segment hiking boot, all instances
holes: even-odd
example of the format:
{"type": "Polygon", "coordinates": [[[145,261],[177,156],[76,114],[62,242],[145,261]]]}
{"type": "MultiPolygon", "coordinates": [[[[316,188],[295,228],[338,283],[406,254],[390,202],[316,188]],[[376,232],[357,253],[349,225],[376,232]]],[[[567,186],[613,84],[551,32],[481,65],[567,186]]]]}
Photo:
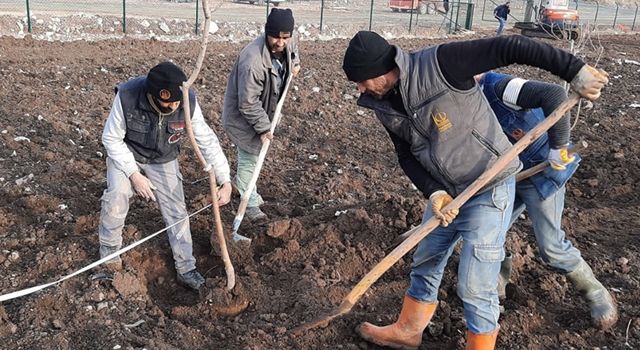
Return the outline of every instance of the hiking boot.
{"type": "Polygon", "coordinates": [[[255,222],[256,221],[260,221],[267,220],[268,218],[266,214],[257,206],[253,207],[248,207],[245,213],[246,218],[251,221],[255,222]]]}
{"type": "MultiPolygon", "coordinates": [[[[101,259],[106,257],[116,252],[121,249],[121,246],[109,246],[101,244],[99,249],[100,257],[101,259]]],[[[105,267],[111,270],[118,270],[122,269],[122,261],[119,255],[105,262],[105,267]]]]}
{"type": "Polygon", "coordinates": [[[196,269],[192,270],[182,274],[178,273],[177,276],[177,282],[181,284],[194,290],[198,291],[205,282],[205,280],[196,269]]]}

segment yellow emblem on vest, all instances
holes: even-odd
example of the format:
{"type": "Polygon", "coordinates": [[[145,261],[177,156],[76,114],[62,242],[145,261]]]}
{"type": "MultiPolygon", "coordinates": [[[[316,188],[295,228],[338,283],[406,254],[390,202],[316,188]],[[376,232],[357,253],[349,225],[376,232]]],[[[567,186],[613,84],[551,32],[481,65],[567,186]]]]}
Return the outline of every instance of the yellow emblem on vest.
{"type": "Polygon", "coordinates": [[[435,113],[432,113],[432,118],[436,125],[440,133],[444,132],[450,128],[452,127],[452,125],[445,112],[439,112],[435,113]]]}

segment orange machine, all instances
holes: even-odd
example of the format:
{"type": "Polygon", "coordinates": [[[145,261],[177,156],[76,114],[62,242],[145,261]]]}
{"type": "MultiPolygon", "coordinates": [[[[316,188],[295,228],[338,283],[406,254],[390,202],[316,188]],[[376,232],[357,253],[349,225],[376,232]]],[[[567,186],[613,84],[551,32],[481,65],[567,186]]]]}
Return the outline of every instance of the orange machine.
{"type": "Polygon", "coordinates": [[[535,23],[528,21],[515,23],[515,28],[521,29],[521,33],[527,36],[538,37],[555,38],[559,39],[566,38],[576,39],[578,36],[578,30],[579,16],[577,10],[569,9],[569,0],[549,0],[544,4],[540,4],[535,23]]]}

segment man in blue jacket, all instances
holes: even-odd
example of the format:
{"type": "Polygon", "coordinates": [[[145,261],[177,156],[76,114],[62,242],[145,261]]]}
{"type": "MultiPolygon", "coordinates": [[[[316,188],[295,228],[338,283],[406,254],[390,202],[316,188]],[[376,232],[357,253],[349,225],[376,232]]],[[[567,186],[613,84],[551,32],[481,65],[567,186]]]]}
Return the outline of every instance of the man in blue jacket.
{"type": "MultiPolygon", "coordinates": [[[[561,221],[565,198],[565,184],[577,169],[580,158],[577,154],[570,154],[567,150],[570,138],[570,122],[568,113],[547,133],[539,138],[519,155],[525,170],[549,159],[550,166],[542,172],[516,184],[516,194],[512,222],[526,209],[532,222],[535,236],[542,259],[546,264],[566,274],[569,279],[589,302],[592,320],[601,329],[611,328],[619,318],[614,300],[606,289],[595,277],[590,267],[583,259],[579,250],[566,238],[561,226],[561,221]]],[[[537,81],[530,81],[500,73],[490,72],[477,77],[484,94],[509,140],[514,143],[541,122],[566,100],[566,94],[563,88],[558,85],[537,81]]],[[[508,276],[511,255],[507,254],[501,271],[508,272],[500,275],[498,287],[499,296],[503,296],[508,276]]]]}
{"type": "Polygon", "coordinates": [[[498,6],[494,9],[494,17],[499,21],[499,25],[497,30],[496,35],[501,35],[504,29],[508,16],[510,12],[509,1],[508,1],[503,4],[498,6]]]}

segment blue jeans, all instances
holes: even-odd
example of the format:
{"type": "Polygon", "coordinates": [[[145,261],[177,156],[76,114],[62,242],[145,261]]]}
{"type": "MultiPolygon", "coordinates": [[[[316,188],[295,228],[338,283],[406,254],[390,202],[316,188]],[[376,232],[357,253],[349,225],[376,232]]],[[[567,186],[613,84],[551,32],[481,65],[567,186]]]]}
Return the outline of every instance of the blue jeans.
{"type": "MultiPolygon", "coordinates": [[[[457,242],[462,239],[463,243],[458,270],[458,279],[457,292],[464,304],[464,313],[468,329],[476,334],[491,333],[498,327],[499,303],[496,289],[501,262],[504,258],[503,247],[512,212],[515,193],[515,179],[511,177],[493,188],[473,197],[460,208],[460,213],[448,227],[439,226],[419,243],[414,255],[410,276],[411,284],[406,294],[417,300],[433,303],[437,301],[437,295],[446,264],[457,242]]],[[[423,224],[432,216],[431,206],[427,205],[423,218],[423,224]]]]}
{"type": "Polygon", "coordinates": [[[531,182],[524,181],[516,185],[516,196],[512,218],[512,222],[516,220],[521,213],[526,209],[532,222],[535,236],[542,260],[548,265],[565,273],[573,272],[578,268],[582,259],[580,251],[572,245],[570,241],[566,239],[565,233],[561,228],[561,222],[564,206],[565,190],[565,186],[563,186],[556,192],[545,200],[541,200],[540,196],[531,182]]]}
{"type": "MultiPolygon", "coordinates": [[[[236,185],[242,197],[248,186],[253,174],[257,162],[258,156],[245,151],[238,147],[237,169],[235,179],[236,185]]],[[[257,183],[251,192],[248,203],[248,207],[256,207],[261,206],[264,202],[261,196],[257,192],[257,183]]]]}
{"type": "Polygon", "coordinates": [[[498,17],[494,17],[499,21],[499,25],[498,28],[496,32],[496,35],[501,35],[504,29],[506,22],[506,20],[502,18],[498,17]]]}

